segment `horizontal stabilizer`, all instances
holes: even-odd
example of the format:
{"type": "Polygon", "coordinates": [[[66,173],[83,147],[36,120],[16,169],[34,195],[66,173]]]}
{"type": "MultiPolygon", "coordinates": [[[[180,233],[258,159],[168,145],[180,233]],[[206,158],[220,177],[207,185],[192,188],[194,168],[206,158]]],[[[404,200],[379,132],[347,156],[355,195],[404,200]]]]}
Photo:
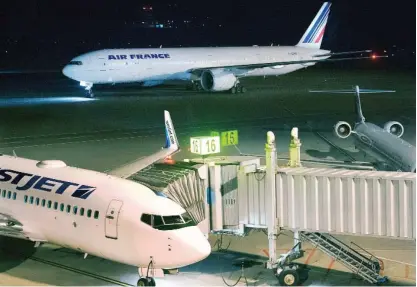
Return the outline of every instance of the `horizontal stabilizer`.
{"type": "Polygon", "coordinates": [[[356,51],[338,52],[334,52],[322,54],[313,55],[313,57],[326,57],[331,56],[348,55],[364,53],[372,53],[372,50],[363,50],[361,51],[356,51]]]}

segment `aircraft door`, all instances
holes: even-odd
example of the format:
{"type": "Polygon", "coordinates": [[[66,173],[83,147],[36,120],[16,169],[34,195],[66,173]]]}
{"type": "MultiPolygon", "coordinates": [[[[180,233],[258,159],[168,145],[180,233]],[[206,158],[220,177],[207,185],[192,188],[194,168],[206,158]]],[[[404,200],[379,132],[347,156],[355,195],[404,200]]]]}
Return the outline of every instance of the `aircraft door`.
{"type": "Polygon", "coordinates": [[[123,202],[118,200],[112,200],[109,205],[106,213],[105,224],[105,235],[107,238],[116,239],[118,238],[118,220],[121,208],[123,204],[123,202]]]}

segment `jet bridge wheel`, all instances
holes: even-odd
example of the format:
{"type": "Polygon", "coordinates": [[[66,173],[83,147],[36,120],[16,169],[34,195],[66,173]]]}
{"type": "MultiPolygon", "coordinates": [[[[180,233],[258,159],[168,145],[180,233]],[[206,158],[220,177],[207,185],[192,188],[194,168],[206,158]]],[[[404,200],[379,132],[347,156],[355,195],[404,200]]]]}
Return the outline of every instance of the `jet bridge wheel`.
{"type": "Polygon", "coordinates": [[[143,277],[139,279],[137,283],[137,286],[156,286],[156,284],[154,278],[150,277],[143,277]]]}
{"type": "Polygon", "coordinates": [[[279,274],[278,279],[280,286],[298,286],[300,283],[300,276],[297,270],[296,269],[292,269],[288,267],[285,267],[283,271],[279,274]]]}

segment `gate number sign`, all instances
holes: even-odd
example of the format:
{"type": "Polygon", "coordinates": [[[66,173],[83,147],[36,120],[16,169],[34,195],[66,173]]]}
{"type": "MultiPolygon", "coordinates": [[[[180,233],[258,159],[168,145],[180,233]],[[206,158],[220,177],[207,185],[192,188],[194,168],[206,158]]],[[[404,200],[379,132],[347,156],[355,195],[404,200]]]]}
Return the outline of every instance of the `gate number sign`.
{"type": "Polygon", "coordinates": [[[224,146],[238,145],[238,130],[229,130],[231,131],[226,131],[221,133],[221,145],[224,146]]]}
{"type": "Polygon", "coordinates": [[[220,153],[220,137],[218,136],[215,136],[211,137],[194,137],[190,138],[190,141],[191,153],[202,155],[206,155],[220,153]]]}

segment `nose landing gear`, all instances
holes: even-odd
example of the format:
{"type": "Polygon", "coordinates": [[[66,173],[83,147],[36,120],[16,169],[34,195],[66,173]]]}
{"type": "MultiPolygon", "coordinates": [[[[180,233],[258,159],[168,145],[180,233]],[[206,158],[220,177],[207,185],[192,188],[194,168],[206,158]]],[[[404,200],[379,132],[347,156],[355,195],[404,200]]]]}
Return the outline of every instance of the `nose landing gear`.
{"type": "Polygon", "coordinates": [[[85,88],[87,96],[87,97],[92,98],[94,97],[94,94],[92,90],[93,84],[91,83],[86,82],[82,81],[80,82],[80,86],[86,87],[85,88]]]}
{"type": "Polygon", "coordinates": [[[146,277],[141,277],[137,282],[137,286],[156,286],[156,282],[155,282],[154,278],[149,276],[149,270],[151,270],[152,268],[152,272],[153,274],[153,259],[151,256],[151,259],[148,265],[147,271],[146,273],[146,277]]]}
{"type": "Polygon", "coordinates": [[[150,277],[143,277],[139,279],[137,283],[137,286],[156,286],[156,284],[154,278],[150,277]]]}

